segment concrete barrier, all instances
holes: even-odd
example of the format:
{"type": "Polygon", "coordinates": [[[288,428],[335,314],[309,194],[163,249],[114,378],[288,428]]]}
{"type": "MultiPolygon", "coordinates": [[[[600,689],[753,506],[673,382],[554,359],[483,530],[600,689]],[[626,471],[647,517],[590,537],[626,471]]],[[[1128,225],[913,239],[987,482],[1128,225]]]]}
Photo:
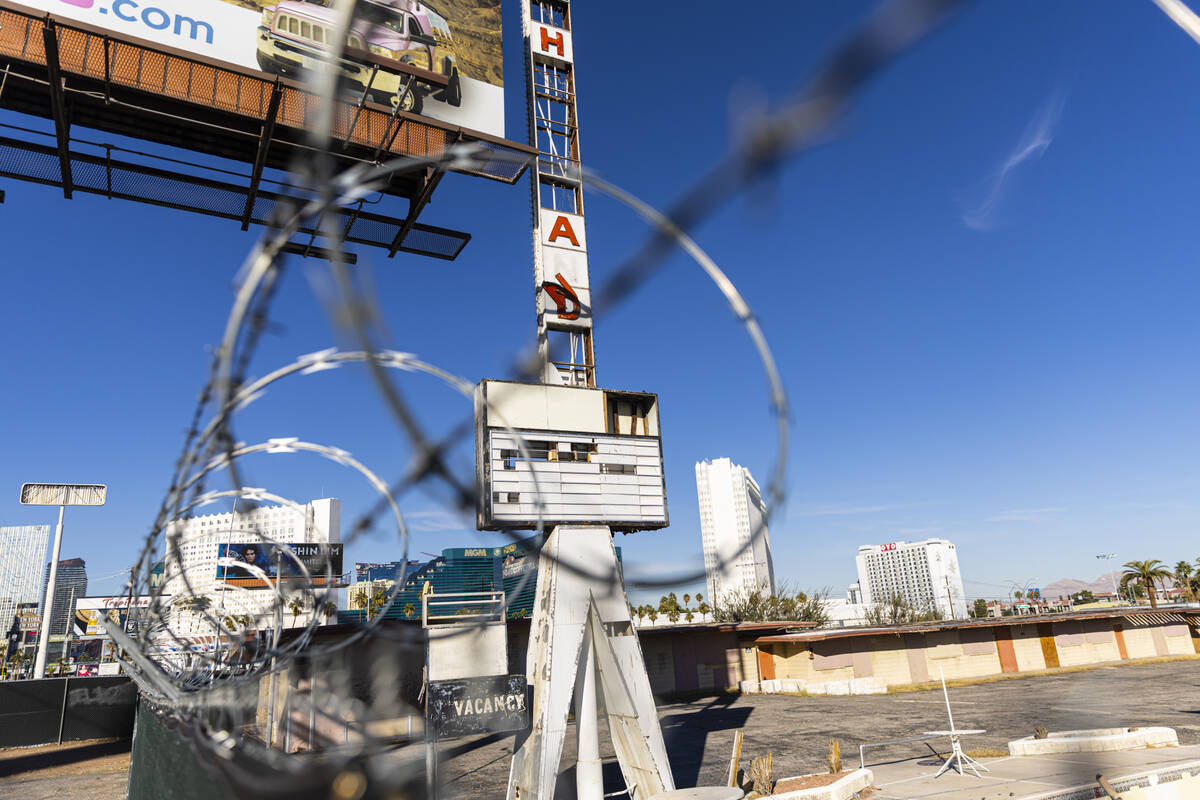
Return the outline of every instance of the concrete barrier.
{"type": "Polygon", "coordinates": [[[842,681],[835,681],[820,683],[806,683],[805,690],[808,694],[821,695],[861,695],[886,694],[887,690],[886,684],[882,680],[875,678],[856,678],[842,681]]]}
{"type": "MultiPolygon", "coordinates": [[[[860,768],[831,784],[824,786],[785,792],[771,795],[772,800],[846,800],[873,784],[873,775],[870,769],[860,768]]],[[[794,778],[783,778],[779,783],[794,778]]]]}
{"type": "Polygon", "coordinates": [[[1031,736],[1009,742],[1008,747],[1010,754],[1016,756],[1113,751],[1178,746],[1177,733],[1170,727],[1144,727],[1140,728],[1107,728],[1052,732],[1045,739],[1037,739],[1031,736]]]}
{"type": "MultiPolygon", "coordinates": [[[[858,678],[838,681],[814,682],[791,678],[765,680],[756,683],[756,688],[763,693],[806,693],[810,695],[861,695],[886,694],[887,688],[885,682],[877,678],[858,678]]],[[[741,682],[741,685],[755,682],[741,682]]]]}

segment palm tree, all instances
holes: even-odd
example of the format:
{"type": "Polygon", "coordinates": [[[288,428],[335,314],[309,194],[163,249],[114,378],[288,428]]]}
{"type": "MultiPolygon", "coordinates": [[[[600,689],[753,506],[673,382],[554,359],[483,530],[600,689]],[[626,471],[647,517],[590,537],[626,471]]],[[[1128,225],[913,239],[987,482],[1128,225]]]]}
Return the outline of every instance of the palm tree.
{"type": "Polygon", "coordinates": [[[370,597],[370,603],[376,610],[377,614],[381,612],[383,608],[387,603],[389,598],[389,592],[382,586],[376,586],[371,590],[370,597]]]}
{"type": "Polygon", "coordinates": [[[1184,590],[1189,599],[1193,599],[1190,584],[1190,579],[1194,571],[1192,565],[1187,560],[1181,560],[1175,565],[1174,572],[1174,578],[1178,586],[1184,590]]]}
{"type": "Polygon", "coordinates": [[[323,615],[328,619],[335,616],[338,610],[337,603],[331,600],[327,600],[321,604],[320,610],[323,615]]]}
{"type": "Polygon", "coordinates": [[[1154,582],[1163,580],[1173,575],[1160,560],[1154,560],[1134,561],[1128,562],[1123,565],[1125,569],[1121,578],[1121,584],[1123,588],[1130,583],[1140,584],[1145,587],[1152,608],[1157,608],[1157,596],[1154,582]]]}
{"type": "Polygon", "coordinates": [[[182,597],[174,602],[177,605],[197,613],[202,613],[212,606],[212,599],[205,595],[194,595],[182,597]]]}
{"type": "Polygon", "coordinates": [[[407,619],[412,619],[416,612],[415,605],[410,602],[405,604],[403,608],[403,613],[407,619]]]}
{"type": "Polygon", "coordinates": [[[302,601],[299,597],[293,597],[288,601],[287,606],[293,615],[293,625],[295,625],[296,620],[304,608],[302,601]]]}

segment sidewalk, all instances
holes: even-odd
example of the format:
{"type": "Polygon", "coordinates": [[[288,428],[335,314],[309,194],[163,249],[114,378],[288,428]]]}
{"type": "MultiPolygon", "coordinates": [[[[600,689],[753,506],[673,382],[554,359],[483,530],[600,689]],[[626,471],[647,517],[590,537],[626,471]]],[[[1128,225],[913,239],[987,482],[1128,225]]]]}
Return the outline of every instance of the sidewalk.
{"type": "Polygon", "coordinates": [[[1111,781],[1152,770],[1167,769],[1188,764],[1200,772],[1200,745],[1101,753],[1077,753],[1049,756],[989,758],[977,759],[990,770],[977,777],[969,771],[961,776],[952,770],[935,779],[934,775],[943,763],[931,755],[902,761],[867,764],[874,774],[877,791],[871,800],[892,800],[924,798],[943,800],[989,800],[1034,798],[1063,789],[1085,785],[1096,786],[1096,775],[1101,774],[1111,781]]]}

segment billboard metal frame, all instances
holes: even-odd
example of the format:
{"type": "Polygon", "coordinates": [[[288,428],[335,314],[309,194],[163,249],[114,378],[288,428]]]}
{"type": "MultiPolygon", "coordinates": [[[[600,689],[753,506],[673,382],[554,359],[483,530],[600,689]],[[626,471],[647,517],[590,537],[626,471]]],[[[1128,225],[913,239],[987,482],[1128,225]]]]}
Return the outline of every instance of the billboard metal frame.
{"type": "MultiPolygon", "coordinates": [[[[263,190],[265,169],[282,170],[311,149],[306,126],[320,98],[304,83],[226,63],[39,12],[5,0],[0,0],[0,108],[54,120],[53,161],[46,163],[47,147],[11,138],[0,153],[0,175],[62,187],[67,199],[77,190],[240,220],[243,229],[267,219],[274,198],[263,190]],[[213,182],[170,169],[165,177],[146,167],[112,160],[111,152],[89,157],[75,150],[74,125],[249,164],[241,182],[213,182]],[[21,150],[38,164],[18,163],[21,150]],[[175,181],[169,192],[163,188],[165,180],[175,181]]],[[[336,100],[333,134],[343,145],[330,152],[342,167],[406,156],[438,158],[457,142],[476,142],[498,155],[479,168],[454,170],[512,184],[525,172],[524,158],[534,152],[530,146],[369,102],[364,97],[336,100]]],[[[470,235],[416,222],[446,170],[434,167],[394,176],[382,191],[408,201],[407,213],[387,216],[365,214],[360,206],[343,209],[349,241],[386,248],[390,257],[401,251],[453,259],[470,235]]],[[[411,67],[413,79],[437,86],[441,76],[411,67]]]]}

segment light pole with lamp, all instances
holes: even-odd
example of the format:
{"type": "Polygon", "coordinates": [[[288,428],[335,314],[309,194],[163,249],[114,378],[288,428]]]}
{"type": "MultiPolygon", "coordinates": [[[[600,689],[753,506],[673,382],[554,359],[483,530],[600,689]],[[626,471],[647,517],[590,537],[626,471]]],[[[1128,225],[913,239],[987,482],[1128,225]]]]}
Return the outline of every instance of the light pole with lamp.
{"type": "MultiPolygon", "coordinates": [[[[106,500],[107,486],[98,484],[66,484],[24,483],[21,488],[20,501],[21,505],[56,505],[60,507],[48,575],[37,653],[32,678],[45,678],[45,667],[47,657],[58,565],[61,547],[65,506],[103,506],[106,500]]],[[[68,628],[71,622],[68,608],[68,628]]]]}
{"type": "MultiPolygon", "coordinates": [[[[1120,596],[1117,589],[1117,585],[1115,575],[1115,571],[1110,571],[1110,578],[1112,583],[1115,602],[1120,603],[1120,596]]],[[[1097,560],[1111,560],[1115,558],[1115,554],[1110,553],[1096,555],[1097,560]]]]}
{"type": "Polygon", "coordinates": [[[1014,601],[1013,606],[1014,614],[1018,614],[1019,610],[1016,603],[1027,594],[1029,589],[1037,580],[1033,578],[1028,578],[1022,583],[1012,579],[1008,579],[1010,587],[1009,595],[1014,601]]]}

